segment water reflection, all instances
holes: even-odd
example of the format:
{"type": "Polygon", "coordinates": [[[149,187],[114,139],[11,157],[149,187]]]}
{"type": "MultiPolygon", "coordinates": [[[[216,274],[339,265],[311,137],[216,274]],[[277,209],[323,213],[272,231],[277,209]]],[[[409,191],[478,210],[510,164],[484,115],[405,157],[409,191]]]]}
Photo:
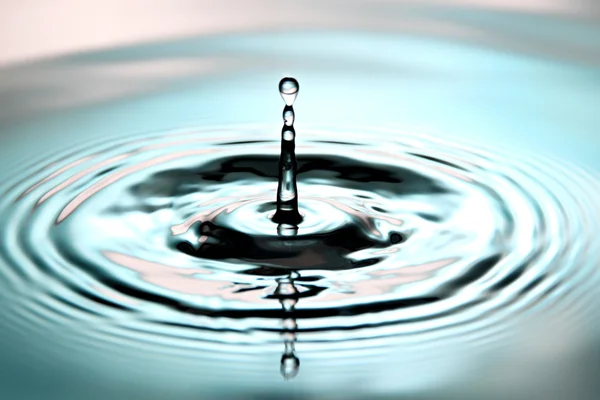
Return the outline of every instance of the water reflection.
{"type": "Polygon", "coordinates": [[[294,279],[299,277],[299,273],[293,272],[288,277],[279,279],[277,286],[273,295],[280,302],[284,316],[282,320],[282,337],[284,341],[285,349],[281,359],[281,366],[280,371],[285,380],[293,379],[299,373],[300,363],[299,359],[295,354],[295,344],[297,340],[296,332],[298,327],[295,315],[295,308],[299,299],[299,292],[295,285],[294,279]]]}

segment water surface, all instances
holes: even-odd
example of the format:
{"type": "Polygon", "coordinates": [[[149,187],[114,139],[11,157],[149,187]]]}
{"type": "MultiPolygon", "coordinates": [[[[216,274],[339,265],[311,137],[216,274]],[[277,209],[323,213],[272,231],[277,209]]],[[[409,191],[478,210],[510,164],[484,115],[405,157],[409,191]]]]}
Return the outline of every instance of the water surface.
{"type": "Polygon", "coordinates": [[[597,30],[592,26],[558,18],[444,11],[443,18],[466,28],[495,23],[497,35],[472,34],[459,38],[398,30],[309,30],[222,35],[80,54],[1,71],[4,81],[19,82],[2,91],[1,237],[0,312],[2,390],[16,398],[39,398],[41,393],[58,398],[364,398],[595,398],[599,316],[597,305],[599,246],[595,233],[600,217],[597,195],[600,191],[597,129],[599,96],[597,30]],[[281,131],[281,103],[276,85],[283,75],[294,75],[303,89],[294,105],[299,206],[304,218],[296,235],[285,238],[270,219],[275,208],[281,131]],[[548,34],[529,35],[530,22],[555,29],[556,46],[547,46],[548,34]]]}

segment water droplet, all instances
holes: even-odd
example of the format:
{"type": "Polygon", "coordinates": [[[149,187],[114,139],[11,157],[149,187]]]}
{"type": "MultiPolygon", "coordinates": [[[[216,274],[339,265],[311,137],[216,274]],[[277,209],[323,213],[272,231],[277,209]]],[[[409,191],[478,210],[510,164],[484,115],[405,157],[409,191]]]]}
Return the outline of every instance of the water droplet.
{"type": "Polygon", "coordinates": [[[289,77],[285,77],[280,81],[279,86],[279,90],[281,95],[285,102],[287,106],[292,106],[297,96],[299,89],[299,85],[296,79],[289,77]]]}
{"type": "Polygon", "coordinates": [[[286,106],[284,109],[283,113],[283,117],[284,123],[286,126],[292,126],[294,122],[294,117],[295,117],[293,108],[290,106],[286,106]]]}

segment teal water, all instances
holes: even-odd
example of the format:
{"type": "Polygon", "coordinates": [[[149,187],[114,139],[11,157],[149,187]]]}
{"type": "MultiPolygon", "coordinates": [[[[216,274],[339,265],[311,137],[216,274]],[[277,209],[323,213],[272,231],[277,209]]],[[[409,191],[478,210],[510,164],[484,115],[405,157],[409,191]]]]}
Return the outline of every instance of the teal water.
{"type": "Polygon", "coordinates": [[[8,398],[224,399],[269,398],[434,398],[596,398],[600,317],[597,307],[600,251],[595,229],[600,221],[598,139],[600,95],[598,29],[556,21],[556,46],[540,44],[525,34],[536,21],[516,21],[510,40],[460,40],[384,32],[338,31],[262,33],[207,37],[74,55],[1,71],[3,86],[0,117],[1,153],[0,360],[0,392],[8,398]],[[287,74],[297,78],[303,89],[294,103],[299,207],[304,216],[295,241],[281,239],[269,216],[275,209],[283,105],[275,86],[287,74]],[[202,217],[217,212],[214,222],[240,233],[255,246],[285,245],[295,257],[263,258],[263,252],[242,253],[233,241],[225,258],[181,250],[181,242],[202,248],[202,217]],[[324,244],[321,240],[347,226],[353,234],[349,238],[324,244]]]}

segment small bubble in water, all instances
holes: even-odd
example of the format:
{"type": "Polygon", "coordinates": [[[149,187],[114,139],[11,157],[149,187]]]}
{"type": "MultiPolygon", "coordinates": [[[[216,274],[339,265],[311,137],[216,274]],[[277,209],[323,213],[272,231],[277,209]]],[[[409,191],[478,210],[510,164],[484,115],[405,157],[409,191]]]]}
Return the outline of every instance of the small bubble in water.
{"type": "Polygon", "coordinates": [[[289,77],[285,77],[280,81],[279,86],[279,90],[281,95],[285,102],[287,106],[292,106],[297,96],[299,88],[299,85],[297,80],[293,78],[289,77]]]}

